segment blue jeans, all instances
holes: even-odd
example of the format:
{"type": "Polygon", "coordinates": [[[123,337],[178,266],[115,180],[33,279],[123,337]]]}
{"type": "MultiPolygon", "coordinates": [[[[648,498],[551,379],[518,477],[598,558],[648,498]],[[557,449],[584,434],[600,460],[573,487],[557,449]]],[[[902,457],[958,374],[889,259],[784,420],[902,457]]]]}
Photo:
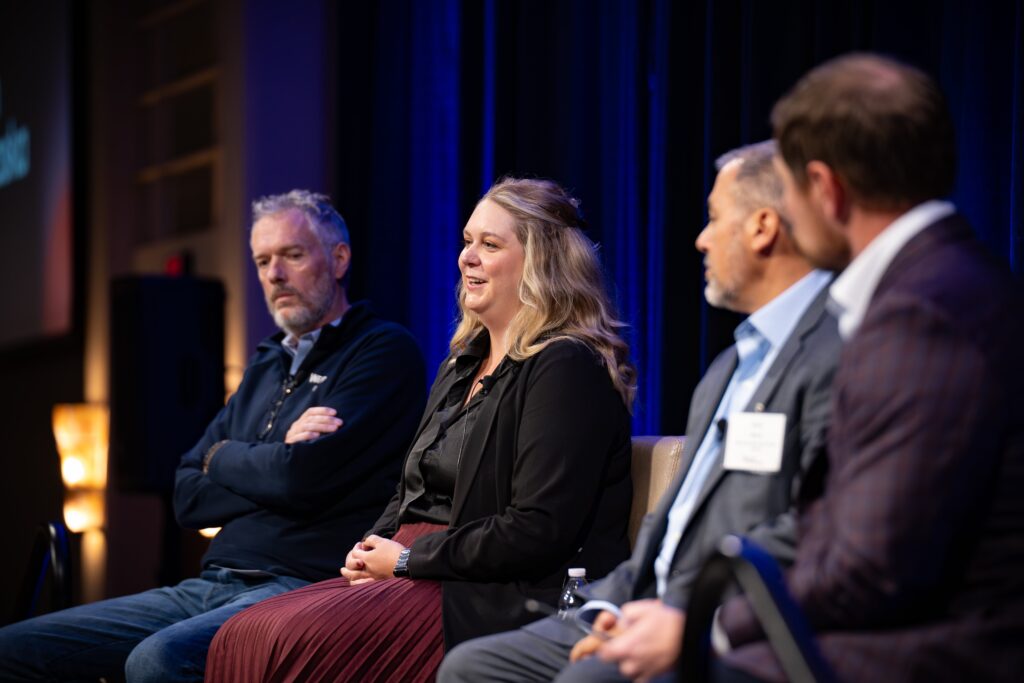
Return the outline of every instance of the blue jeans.
{"type": "Polygon", "coordinates": [[[208,647],[219,627],[230,617],[256,602],[308,584],[305,580],[288,577],[248,577],[222,569],[207,569],[197,578],[186,580],[177,585],[76,607],[22,621],[0,629],[0,680],[95,681],[101,677],[120,677],[123,671],[130,683],[148,681],[202,681],[208,647]]]}

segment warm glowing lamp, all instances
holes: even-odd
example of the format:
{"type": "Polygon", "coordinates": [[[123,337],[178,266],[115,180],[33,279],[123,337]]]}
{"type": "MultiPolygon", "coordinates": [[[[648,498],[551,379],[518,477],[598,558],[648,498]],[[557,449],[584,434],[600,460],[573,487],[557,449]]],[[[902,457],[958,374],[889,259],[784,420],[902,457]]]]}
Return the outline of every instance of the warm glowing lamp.
{"type": "Polygon", "coordinates": [[[54,406],[52,416],[53,430],[61,462],[61,473],[65,488],[64,518],[69,530],[75,532],[101,529],[105,522],[104,490],[106,486],[109,433],[109,414],[106,406],[97,404],[59,404],[54,406]]]}
{"type": "Polygon", "coordinates": [[[216,536],[219,531],[220,531],[221,527],[212,527],[208,528],[204,528],[199,530],[199,534],[205,538],[212,538],[216,536]]]}
{"type": "Polygon", "coordinates": [[[64,504],[64,521],[69,531],[81,533],[81,588],[84,601],[89,602],[102,598],[105,572],[106,546],[103,528],[105,524],[105,495],[109,438],[109,411],[104,404],[59,404],[54,406],[52,414],[52,426],[61,462],[61,474],[65,489],[64,504]]]}
{"type": "Polygon", "coordinates": [[[65,522],[68,529],[73,532],[82,532],[102,529],[105,523],[105,509],[103,497],[103,491],[66,491],[63,510],[65,522]]]}
{"type": "Polygon", "coordinates": [[[85,466],[80,458],[73,456],[69,456],[62,460],[61,466],[62,478],[65,484],[69,486],[79,485],[85,478],[85,466]]]}

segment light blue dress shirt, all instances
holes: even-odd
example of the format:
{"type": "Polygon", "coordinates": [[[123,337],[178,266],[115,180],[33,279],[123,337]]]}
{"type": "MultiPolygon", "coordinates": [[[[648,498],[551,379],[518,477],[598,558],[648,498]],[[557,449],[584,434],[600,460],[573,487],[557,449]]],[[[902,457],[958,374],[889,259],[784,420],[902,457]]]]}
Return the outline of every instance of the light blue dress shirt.
{"type": "MultiPolygon", "coordinates": [[[[282,341],[282,347],[292,358],[289,374],[294,376],[304,360],[315,344],[321,332],[322,327],[314,330],[299,337],[296,337],[289,332],[282,341]]],[[[333,327],[337,327],[344,316],[340,316],[328,324],[333,327]]]]}
{"type": "Polygon", "coordinates": [[[711,423],[695,454],[668,516],[668,523],[654,567],[658,594],[660,598],[666,589],[673,559],[685,529],[693,514],[701,493],[711,474],[720,462],[724,435],[719,428],[720,421],[734,412],[740,412],[746,407],[777,356],[809,306],[831,279],[831,272],[816,270],[803,277],[771,301],[753,313],[737,327],[734,333],[738,362],[716,410],[711,423]]]}

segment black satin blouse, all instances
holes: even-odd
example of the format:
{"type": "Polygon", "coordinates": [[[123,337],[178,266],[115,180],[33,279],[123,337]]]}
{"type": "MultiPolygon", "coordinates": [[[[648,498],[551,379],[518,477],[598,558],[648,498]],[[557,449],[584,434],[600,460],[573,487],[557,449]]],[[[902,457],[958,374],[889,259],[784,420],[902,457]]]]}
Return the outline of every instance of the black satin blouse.
{"type": "Polygon", "coordinates": [[[509,363],[504,359],[493,374],[480,380],[484,386],[467,404],[462,405],[471,388],[471,382],[489,353],[489,336],[484,332],[471,342],[463,353],[456,357],[456,379],[446,397],[423,430],[410,452],[405,465],[404,480],[406,491],[399,515],[400,523],[423,522],[449,525],[456,479],[467,437],[471,433],[481,406],[497,389],[508,373],[509,363]]]}

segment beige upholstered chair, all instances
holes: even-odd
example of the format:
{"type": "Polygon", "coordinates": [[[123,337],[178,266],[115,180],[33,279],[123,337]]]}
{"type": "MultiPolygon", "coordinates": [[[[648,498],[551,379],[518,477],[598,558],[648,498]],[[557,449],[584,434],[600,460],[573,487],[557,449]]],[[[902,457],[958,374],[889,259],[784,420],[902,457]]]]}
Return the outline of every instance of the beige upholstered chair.
{"type": "Polygon", "coordinates": [[[673,479],[678,469],[685,438],[678,436],[638,436],[632,438],[632,460],[631,471],[633,483],[633,499],[628,529],[631,548],[634,544],[644,515],[654,510],[660,498],[673,479]]]}

